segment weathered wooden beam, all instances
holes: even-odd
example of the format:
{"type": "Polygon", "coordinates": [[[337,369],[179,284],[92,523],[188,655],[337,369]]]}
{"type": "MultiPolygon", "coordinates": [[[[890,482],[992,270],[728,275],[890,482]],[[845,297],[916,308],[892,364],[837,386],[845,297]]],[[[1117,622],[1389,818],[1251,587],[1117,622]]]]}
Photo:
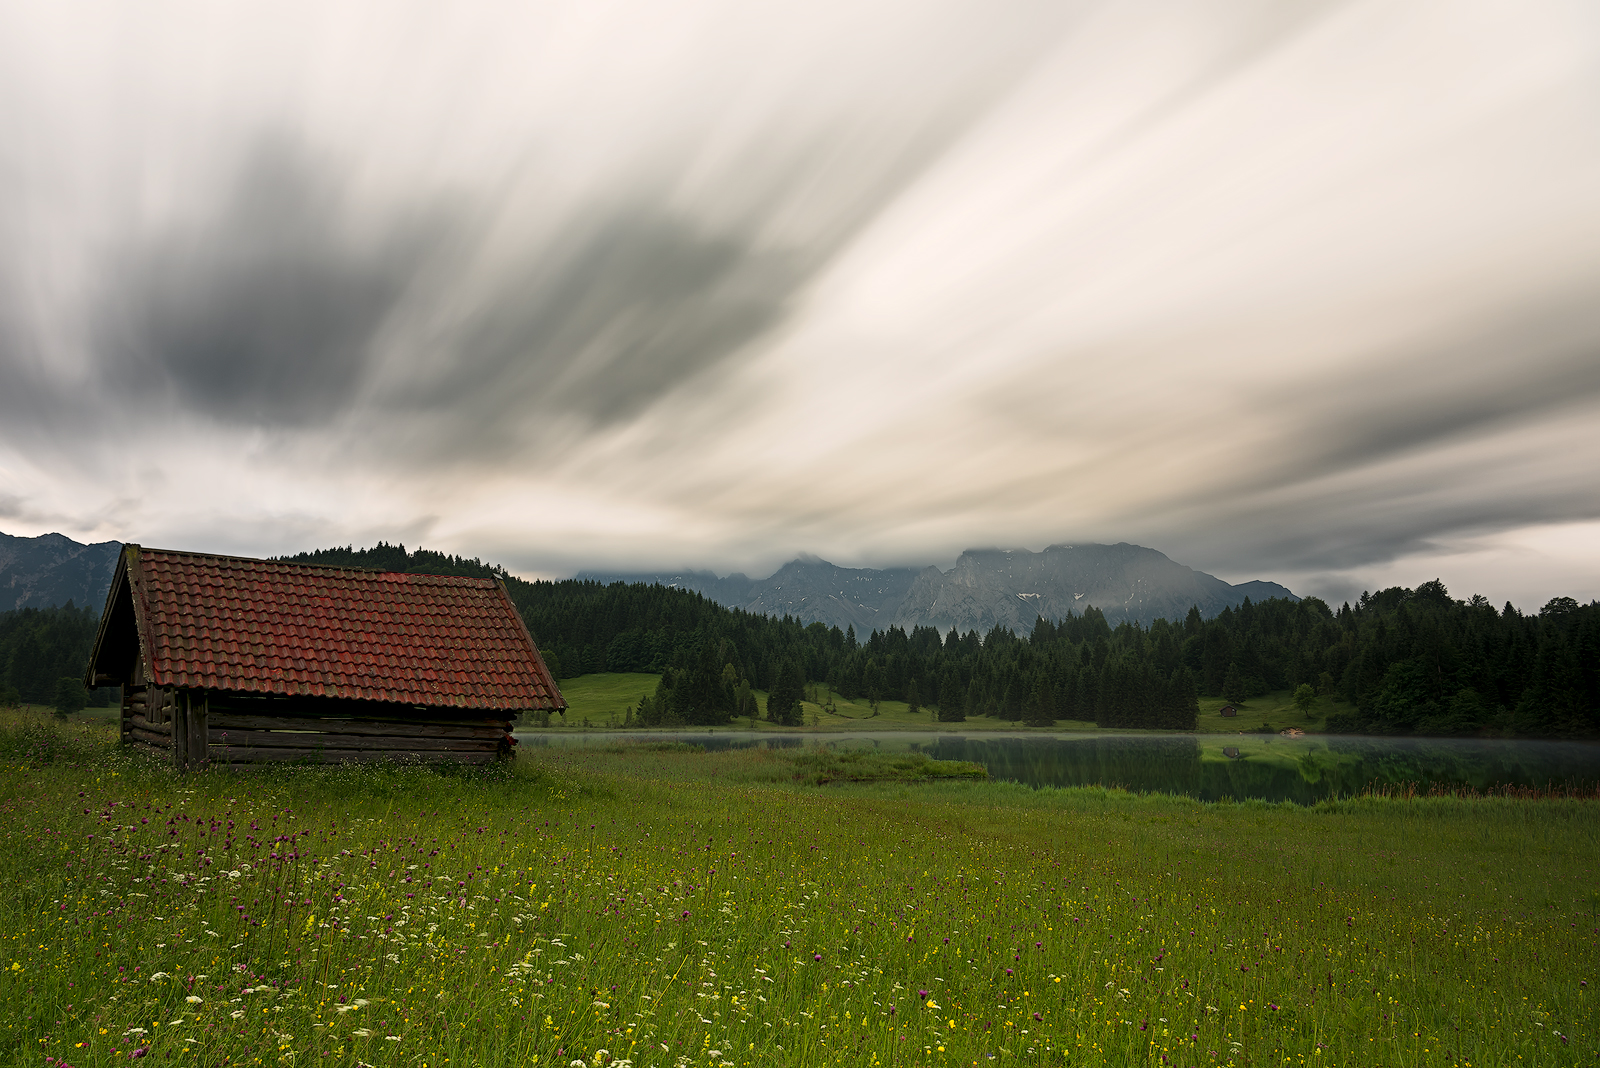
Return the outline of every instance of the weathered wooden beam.
{"type": "Polygon", "coordinates": [[[294,730],[368,736],[428,737],[500,740],[511,725],[491,726],[341,719],[320,719],[308,717],[283,717],[246,715],[217,711],[210,714],[208,721],[211,730],[294,730]]]}
{"type": "Polygon", "coordinates": [[[207,697],[203,692],[185,691],[182,698],[182,702],[186,709],[186,761],[191,766],[202,766],[208,758],[208,716],[207,697]]]}
{"type": "Polygon", "coordinates": [[[130,718],[132,729],[141,729],[147,732],[161,735],[164,739],[170,739],[171,729],[171,724],[154,724],[141,714],[137,714],[130,718]]]}
{"type": "Polygon", "coordinates": [[[211,716],[278,718],[340,719],[366,723],[395,723],[507,729],[516,718],[516,713],[479,711],[455,713],[448,709],[417,708],[391,703],[324,698],[308,699],[295,697],[251,698],[237,694],[213,692],[209,694],[209,711],[211,716]]]}
{"type": "Polygon", "coordinates": [[[181,772],[187,770],[189,763],[189,728],[187,702],[176,701],[171,690],[163,689],[160,693],[158,699],[172,726],[171,733],[173,764],[181,772]]]}
{"type": "Polygon", "coordinates": [[[379,751],[429,750],[475,752],[493,752],[498,747],[500,739],[434,737],[392,737],[325,733],[321,732],[223,730],[214,728],[208,732],[210,745],[214,753],[219,747],[252,746],[292,749],[361,749],[379,751]]]}
{"type": "Polygon", "coordinates": [[[436,750],[414,751],[380,751],[341,749],[306,749],[288,748],[212,746],[211,767],[223,766],[232,763],[246,763],[276,761],[303,761],[311,763],[375,763],[401,760],[422,763],[489,763],[495,759],[495,752],[457,752],[436,750]]]}
{"type": "Polygon", "coordinates": [[[169,733],[153,731],[136,726],[131,733],[134,740],[159,749],[162,755],[170,758],[171,752],[171,738],[169,733]]]}

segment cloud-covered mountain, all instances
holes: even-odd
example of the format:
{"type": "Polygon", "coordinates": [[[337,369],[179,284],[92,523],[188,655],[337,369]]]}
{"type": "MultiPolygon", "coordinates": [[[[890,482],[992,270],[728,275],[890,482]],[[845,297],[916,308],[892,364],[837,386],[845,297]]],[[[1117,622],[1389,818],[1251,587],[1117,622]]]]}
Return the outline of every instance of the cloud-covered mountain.
{"type": "Polygon", "coordinates": [[[601,581],[654,582],[698,592],[723,605],[768,614],[787,614],[840,627],[853,626],[862,634],[891,625],[908,629],[920,625],[984,632],[998,624],[1020,632],[1030,631],[1037,616],[1055,619],[1096,606],[1113,625],[1125,620],[1147,624],[1157,618],[1181,619],[1193,605],[1208,619],[1227,607],[1274,597],[1299,598],[1280,584],[1258,580],[1236,585],[1176,563],[1155,549],[1121,543],[1052,546],[1037,554],[1026,550],[968,550],[947,573],[937,568],[849,569],[807,555],[790,562],[767,579],[752,579],[738,573],[721,578],[709,571],[635,574],[584,572],[579,577],[601,581]]]}
{"type": "Polygon", "coordinates": [[[111,541],[84,545],[58,533],[29,538],[0,534],[0,611],[26,607],[45,607],[61,605],[70,600],[77,605],[98,609],[103,605],[121,548],[121,542],[111,541]]]}
{"type": "Polygon", "coordinates": [[[801,555],[766,579],[752,579],[739,572],[720,578],[712,571],[685,571],[673,573],[616,573],[582,572],[576,577],[608,583],[616,581],[654,583],[695,591],[724,606],[767,615],[791,615],[806,621],[820,621],[843,628],[853,626],[863,635],[895,624],[895,615],[920,575],[917,568],[869,569],[844,568],[810,555],[801,555]]]}
{"type": "MultiPolygon", "coordinates": [[[[950,568],[847,568],[804,554],[764,579],[689,570],[673,573],[579,573],[579,579],[655,583],[695,591],[722,605],[764,615],[787,615],[855,630],[862,635],[892,626],[986,631],[997,624],[1027,633],[1038,616],[1056,620],[1094,605],[1114,625],[1125,620],[1147,624],[1157,618],[1180,619],[1195,605],[1207,619],[1227,607],[1274,597],[1299,598],[1280,584],[1258,580],[1235,585],[1175,562],[1155,549],[1123,543],[1051,546],[1039,553],[1022,550],[968,550],[950,568]]],[[[103,603],[122,544],[114,541],[84,545],[57,533],[28,539],[0,534],[0,610],[74,603],[98,608],[103,603]]]]}

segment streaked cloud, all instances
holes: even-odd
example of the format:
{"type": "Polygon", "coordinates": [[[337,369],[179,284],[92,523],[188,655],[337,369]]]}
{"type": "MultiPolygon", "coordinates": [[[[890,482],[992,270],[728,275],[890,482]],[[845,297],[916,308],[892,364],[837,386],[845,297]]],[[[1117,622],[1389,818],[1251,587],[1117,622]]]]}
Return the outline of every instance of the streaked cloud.
{"type": "Polygon", "coordinates": [[[1261,577],[1336,596],[1401,574],[1533,604],[1557,592],[1600,597],[1600,565],[1565,532],[1600,522],[1600,314],[1600,16],[1583,3],[1201,3],[768,5],[706,1],[665,8],[628,4],[247,6],[12,6],[0,18],[0,496],[7,528],[262,553],[399,536],[553,575],[587,567],[770,568],[800,550],[855,564],[946,562],[969,546],[1131,539],[1233,580],[1261,577]]]}

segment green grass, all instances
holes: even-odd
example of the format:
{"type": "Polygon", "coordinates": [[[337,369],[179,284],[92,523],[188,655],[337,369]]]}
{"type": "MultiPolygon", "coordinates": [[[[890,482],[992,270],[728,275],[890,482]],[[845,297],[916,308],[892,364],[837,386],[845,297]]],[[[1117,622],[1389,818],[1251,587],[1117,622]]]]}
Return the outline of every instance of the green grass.
{"type": "Polygon", "coordinates": [[[1220,697],[1200,697],[1199,704],[1198,730],[1202,733],[1226,733],[1253,732],[1268,724],[1276,732],[1294,726],[1308,733],[1316,733],[1322,730],[1329,712],[1349,711],[1353,706],[1330,698],[1319,698],[1308,712],[1302,713],[1294,703],[1292,690],[1280,690],[1236,704],[1236,717],[1224,718],[1220,715],[1221,706],[1229,703],[1220,697]]]}
{"type": "Polygon", "coordinates": [[[868,750],[808,747],[786,755],[796,768],[794,780],[811,785],[826,785],[831,783],[922,782],[944,779],[987,779],[987,772],[983,765],[964,761],[935,760],[920,752],[897,753],[868,750]]]}
{"type": "MultiPolygon", "coordinates": [[[[979,717],[956,723],[940,723],[931,709],[923,708],[913,715],[904,701],[882,700],[875,711],[865,697],[852,699],[830,694],[820,686],[821,702],[803,701],[803,730],[833,731],[871,730],[970,731],[1100,731],[1092,721],[1058,720],[1052,728],[1032,728],[1013,721],[979,717]]],[[[642,696],[654,693],[659,676],[645,673],[596,673],[565,680],[559,685],[570,706],[565,718],[553,718],[552,727],[599,729],[620,727],[629,706],[636,706],[642,696]]],[[[1236,734],[1254,732],[1266,724],[1276,731],[1293,726],[1312,734],[1320,732],[1330,711],[1347,711],[1351,706],[1322,697],[1307,715],[1293,704],[1292,691],[1280,690],[1238,704],[1238,716],[1224,719],[1218,713],[1225,700],[1214,697],[1201,697],[1197,728],[1200,733],[1236,734]]],[[[759,719],[753,724],[740,718],[729,725],[731,729],[793,733],[797,728],[781,727],[759,719]]],[[[756,691],[760,707],[765,710],[766,691],[756,691]]]]}
{"type": "MultiPolygon", "coordinates": [[[[883,731],[905,730],[926,731],[1021,730],[1042,730],[999,719],[978,718],[960,723],[940,723],[932,709],[922,708],[913,715],[904,701],[881,700],[875,710],[864,696],[852,699],[829,693],[825,687],[817,687],[819,701],[802,701],[802,724],[798,727],[780,726],[759,718],[753,723],[745,718],[734,719],[725,729],[787,733],[816,730],[830,732],[860,730],[883,731]]],[[[551,728],[575,728],[606,729],[620,727],[629,706],[637,706],[640,697],[654,692],[659,675],[640,673],[594,673],[560,681],[560,688],[569,705],[566,717],[552,717],[551,728]]],[[[1057,721],[1055,730],[1098,730],[1092,722],[1057,721]]],[[[756,689],[755,694],[764,715],[768,693],[756,689]]],[[[704,732],[707,727],[681,728],[704,732]]]]}
{"type": "Polygon", "coordinates": [[[552,717],[552,726],[583,727],[586,719],[591,727],[599,728],[620,726],[629,707],[637,707],[642,698],[654,694],[660,675],[645,673],[593,673],[559,682],[562,694],[569,704],[565,716],[552,717]]]}
{"type": "MultiPolygon", "coordinates": [[[[630,706],[637,706],[641,697],[654,693],[659,676],[645,673],[594,673],[560,681],[560,688],[569,705],[566,716],[552,718],[552,727],[583,728],[586,720],[590,729],[616,728],[621,725],[630,706]]],[[[938,729],[939,725],[927,709],[912,715],[904,702],[880,701],[876,714],[865,698],[854,700],[834,696],[832,709],[813,701],[803,701],[803,729],[839,730],[844,729],[892,730],[897,729],[938,729]]],[[[797,728],[779,726],[759,719],[753,724],[741,717],[730,724],[731,729],[791,732],[797,728]]],[[[763,713],[768,694],[758,689],[755,694],[763,713]]],[[[828,700],[825,688],[819,697],[828,700]]],[[[692,728],[704,732],[704,727],[692,728]]]]}
{"type": "Polygon", "coordinates": [[[109,728],[7,715],[0,727],[0,1060],[7,1064],[123,1066],[135,1050],[177,1065],[540,1066],[627,1059],[635,1068],[758,1065],[1562,1065],[1595,1063],[1600,807],[1596,802],[1361,798],[1316,806],[1217,804],[1099,789],[1037,790],[972,780],[804,786],[791,750],[701,751],[691,745],[529,747],[512,766],[481,774],[392,767],[213,772],[183,778],[114,746],[109,728]]]}
{"type": "Polygon", "coordinates": [[[1287,727],[1297,727],[1309,735],[1322,731],[1331,711],[1351,711],[1353,705],[1328,697],[1319,697],[1309,711],[1301,711],[1294,703],[1294,691],[1276,689],[1272,692],[1241,702],[1228,702],[1220,697],[1201,697],[1198,727],[1203,734],[1237,734],[1241,731],[1248,733],[1269,725],[1275,731],[1282,731],[1287,727]],[[1223,719],[1220,708],[1228,703],[1234,703],[1239,715],[1223,719]]]}

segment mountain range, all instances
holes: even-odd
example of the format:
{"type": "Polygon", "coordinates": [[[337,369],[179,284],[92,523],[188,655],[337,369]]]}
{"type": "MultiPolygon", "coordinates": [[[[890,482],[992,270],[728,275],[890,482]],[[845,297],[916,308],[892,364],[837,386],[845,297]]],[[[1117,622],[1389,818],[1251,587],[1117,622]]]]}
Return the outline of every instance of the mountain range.
{"type": "MultiPolygon", "coordinates": [[[[968,550],[950,568],[847,568],[804,554],[762,579],[690,570],[672,573],[580,573],[579,579],[655,583],[697,592],[725,607],[854,629],[862,636],[894,625],[908,631],[919,625],[984,633],[998,624],[1023,634],[1031,631],[1036,618],[1060,619],[1093,605],[1114,626],[1124,621],[1148,624],[1157,618],[1182,619],[1193,605],[1207,619],[1246,600],[1299,599],[1280,584],[1258,580],[1235,585],[1177,563],[1155,549],[1121,543],[1054,545],[1036,553],[1021,549],[968,550]]],[[[103,603],[122,544],[112,541],[84,545],[57,533],[28,538],[0,534],[0,609],[74,604],[98,608],[103,603]]]]}
{"type": "Polygon", "coordinates": [[[49,607],[63,605],[69,600],[79,607],[102,608],[121,549],[121,542],[110,541],[85,545],[58,533],[29,538],[0,534],[0,610],[28,607],[49,607]]]}
{"type": "Polygon", "coordinates": [[[1036,553],[1021,549],[967,550],[948,572],[931,565],[923,568],[851,569],[803,554],[763,580],[737,573],[722,577],[706,570],[671,573],[580,573],[579,579],[656,583],[696,591],[721,605],[767,615],[788,614],[804,621],[854,628],[862,635],[893,625],[907,630],[920,625],[984,632],[999,624],[1021,633],[1031,632],[1036,618],[1059,619],[1093,605],[1114,626],[1123,621],[1147,624],[1158,618],[1181,620],[1193,605],[1207,619],[1227,608],[1275,597],[1300,599],[1278,583],[1257,580],[1235,585],[1175,562],[1157,550],[1126,543],[1055,545],[1036,553]]]}

